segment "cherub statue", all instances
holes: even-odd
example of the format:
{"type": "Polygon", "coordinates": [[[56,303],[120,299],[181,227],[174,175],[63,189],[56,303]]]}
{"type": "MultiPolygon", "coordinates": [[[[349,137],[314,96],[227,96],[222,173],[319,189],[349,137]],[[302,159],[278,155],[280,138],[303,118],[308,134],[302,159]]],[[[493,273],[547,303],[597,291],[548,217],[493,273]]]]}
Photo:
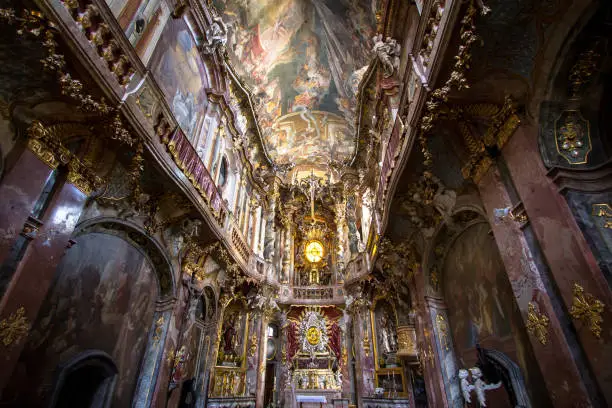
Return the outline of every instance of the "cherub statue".
{"type": "Polygon", "coordinates": [[[372,53],[376,54],[383,66],[384,77],[391,77],[395,71],[399,68],[401,47],[395,39],[388,37],[383,41],[383,34],[377,34],[373,39],[374,45],[372,49],[372,53]]]}
{"type": "Polygon", "coordinates": [[[459,369],[458,375],[460,379],[460,383],[463,396],[466,403],[471,403],[471,392],[476,387],[469,382],[468,378],[469,374],[468,370],[464,369],[459,369]]]}
{"type": "Polygon", "coordinates": [[[218,17],[214,17],[212,23],[206,31],[206,42],[203,42],[201,46],[202,51],[206,54],[211,54],[220,47],[224,47],[227,41],[227,37],[228,31],[226,24],[223,22],[222,18],[217,16],[218,17]]]}
{"type": "Polygon", "coordinates": [[[482,372],[478,367],[474,367],[470,369],[472,377],[477,398],[479,403],[481,407],[486,407],[485,392],[489,390],[496,389],[500,387],[502,383],[490,384],[485,383],[482,377],[482,372]]]}

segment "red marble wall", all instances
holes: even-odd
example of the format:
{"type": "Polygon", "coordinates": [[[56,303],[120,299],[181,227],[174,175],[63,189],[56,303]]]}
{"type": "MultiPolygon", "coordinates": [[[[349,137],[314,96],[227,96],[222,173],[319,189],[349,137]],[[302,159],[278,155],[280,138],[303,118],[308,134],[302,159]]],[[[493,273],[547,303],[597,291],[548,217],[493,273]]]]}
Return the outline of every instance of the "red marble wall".
{"type": "Polygon", "coordinates": [[[85,350],[95,349],[104,351],[112,357],[119,372],[114,393],[114,406],[129,406],[137,380],[140,364],[146,345],[154,307],[154,301],[157,297],[157,283],[152,266],[140,252],[119,237],[105,234],[92,233],[78,238],[76,244],[67,251],[56,272],[55,280],[33,325],[13,376],[2,399],[25,406],[46,406],[53,390],[58,365],[64,363],[85,350]],[[17,396],[12,401],[11,395],[17,396]]]}

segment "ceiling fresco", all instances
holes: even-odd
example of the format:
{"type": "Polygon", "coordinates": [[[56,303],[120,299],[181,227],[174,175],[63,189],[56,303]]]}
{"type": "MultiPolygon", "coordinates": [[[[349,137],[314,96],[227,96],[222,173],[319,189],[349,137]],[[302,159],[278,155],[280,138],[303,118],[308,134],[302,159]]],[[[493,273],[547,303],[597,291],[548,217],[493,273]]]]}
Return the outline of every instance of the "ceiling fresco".
{"type": "Polygon", "coordinates": [[[228,32],[227,50],[232,64],[247,86],[251,89],[264,139],[270,158],[278,164],[303,162],[315,157],[321,160],[340,161],[351,158],[354,152],[353,130],[356,95],[359,83],[371,59],[372,38],[375,34],[375,18],[376,0],[263,0],[257,1],[239,0],[233,1],[213,0],[214,5],[227,26],[228,32]],[[291,133],[304,128],[306,133],[297,135],[291,133]]]}

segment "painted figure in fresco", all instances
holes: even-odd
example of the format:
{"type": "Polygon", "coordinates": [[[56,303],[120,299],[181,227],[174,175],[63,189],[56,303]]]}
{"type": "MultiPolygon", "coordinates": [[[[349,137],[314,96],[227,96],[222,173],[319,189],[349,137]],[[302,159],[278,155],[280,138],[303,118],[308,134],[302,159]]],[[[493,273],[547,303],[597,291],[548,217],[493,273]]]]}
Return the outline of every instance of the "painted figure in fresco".
{"type": "Polygon", "coordinates": [[[396,330],[395,325],[387,310],[384,310],[382,314],[381,313],[379,328],[380,326],[380,338],[383,354],[389,354],[397,352],[397,345],[396,330]]]}
{"type": "Polygon", "coordinates": [[[237,322],[237,313],[235,312],[230,315],[230,316],[226,322],[225,321],[225,326],[223,330],[223,350],[226,355],[234,353],[234,346],[236,334],[236,330],[235,326],[237,322]]]}
{"type": "Polygon", "coordinates": [[[202,125],[203,107],[207,77],[196,43],[192,37],[186,24],[183,20],[172,20],[167,23],[159,43],[151,60],[151,70],[158,80],[173,111],[181,128],[187,137],[192,137],[202,125]]]}

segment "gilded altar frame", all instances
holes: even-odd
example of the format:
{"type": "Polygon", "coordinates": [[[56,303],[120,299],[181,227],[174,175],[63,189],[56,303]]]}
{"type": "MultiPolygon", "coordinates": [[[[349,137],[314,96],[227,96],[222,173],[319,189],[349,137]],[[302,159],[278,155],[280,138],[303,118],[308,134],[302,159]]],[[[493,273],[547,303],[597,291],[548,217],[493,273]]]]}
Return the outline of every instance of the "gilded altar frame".
{"type": "MultiPolygon", "coordinates": [[[[225,316],[227,309],[227,305],[224,309],[219,321],[217,331],[217,340],[216,345],[217,349],[214,354],[215,359],[209,386],[209,397],[214,398],[232,398],[245,396],[247,391],[246,387],[247,361],[249,349],[249,335],[250,313],[246,311],[245,317],[243,333],[237,333],[238,337],[243,334],[242,355],[242,360],[239,367],[225,366],[218,364],[218,354],[220,345],[221,333],[225,316]],[[239,381],[239,388],[235,391],[236,383],[235,385],[236,375],[239,381]]],[[[238,300],[242,305],[246,310],[246,305],[243,300],[238,300]]]]}
{"type": "MultiPolygon", "coordinates": [[[[399,326],[396,307],[393,301],[389,301],[384,293],[375,296],[371,304],[369,317],[372,336],[373,355],[375,366],[375,374],[374,383],[377,388],[382,384],[382,378],[391,376],[393,378],[399,375],[401,384],[401,391],[398,391],[395,397],[408,397],[408,392],[404,369],[401,364],[397,367],[381,367],[379,363],[378,338],[378,335],[376,327],[376,317],[375,313],[377,304],[381,300],[386,301],[392,309],[395,321],[396,332],[399,326]]],[[[385,391],[385,395],[389,396],[390,391],[385,391]]]]}

